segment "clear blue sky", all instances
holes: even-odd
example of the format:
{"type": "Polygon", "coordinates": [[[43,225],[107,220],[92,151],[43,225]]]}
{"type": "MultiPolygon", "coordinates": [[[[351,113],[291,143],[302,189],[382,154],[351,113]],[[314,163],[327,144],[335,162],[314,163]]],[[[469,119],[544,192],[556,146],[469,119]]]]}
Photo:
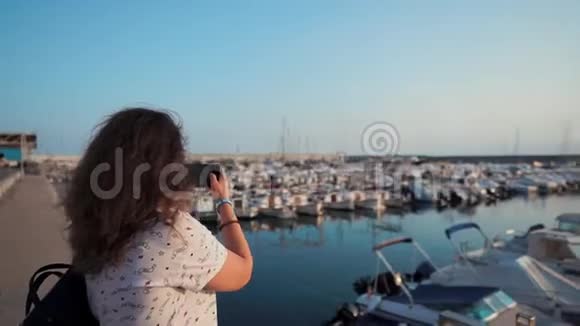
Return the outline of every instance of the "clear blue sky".
{"type": "Polygon", "coordinates": [[[94,125],[109,113],[123,106],[142,105],[174,109],[182,116],[191,152],[234,152],[237,146],[244,152],[266,152],[279,150],[282,118],[286,117],[290,131],[289,147],[296,150],[299,136],[304,150],[307,136],[312,150],[360,152],[360,133],[372,121],[389,121],[401,132],[401,153],[450,154],[512,154],[516,129],[520,128],[520,153],[580,152],[580,1],[231,1],[227,2],[175,1],[5,1],[0,3],[0,131],[31,131],[39,133],[40,152],[74,154],[82,152],[94,125]]]}

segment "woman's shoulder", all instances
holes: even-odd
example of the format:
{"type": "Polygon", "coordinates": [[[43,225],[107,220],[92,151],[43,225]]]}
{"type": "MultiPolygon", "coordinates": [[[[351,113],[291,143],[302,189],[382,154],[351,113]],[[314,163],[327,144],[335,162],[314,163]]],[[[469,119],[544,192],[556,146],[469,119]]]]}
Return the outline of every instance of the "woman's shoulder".
{"type": "Polygon", "coordinates": [[[168,224],[161,221],[158,222],[138,234],[132,241],[132,247],[141,247],[145,246],[145,249],[150,249],[146,247],[156,246],[169,247],[186,245],[195,239],[206,236],[211,233],[208,229],[190,214],[186,212],[181,212],[176,216],[173,224],[168,224]]]}
{"type": "Polygon", "coordinates": [[[211,233],[202,223],[190,214],[186,212],[180,212],[176,218],[172,229],[178,232],[187,234],[198,233],[204,234],[211,233]]]}

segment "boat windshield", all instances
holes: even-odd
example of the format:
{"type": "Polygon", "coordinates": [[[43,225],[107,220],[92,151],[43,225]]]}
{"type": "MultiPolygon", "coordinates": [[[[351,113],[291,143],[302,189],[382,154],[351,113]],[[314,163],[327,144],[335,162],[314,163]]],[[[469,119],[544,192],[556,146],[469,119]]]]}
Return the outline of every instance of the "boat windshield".
{"type": "Polygon", "coordinates": [[[571,232],[569,233],[579,234],[580,236],[580,223],[576,223],[571,221],[561,221],[562,222],[559,222],[558,228],[560,231],[571,232]]]}
{"type": "Polygon", "coordinates": [[[509,296],[500,290],[478,301],[474,304],[464,309],[460,312],[476,320],[483,321],[488,321],[492,320],[497,317],[500,313],[513,307],[516,305],[515,301],[509,296]]]}

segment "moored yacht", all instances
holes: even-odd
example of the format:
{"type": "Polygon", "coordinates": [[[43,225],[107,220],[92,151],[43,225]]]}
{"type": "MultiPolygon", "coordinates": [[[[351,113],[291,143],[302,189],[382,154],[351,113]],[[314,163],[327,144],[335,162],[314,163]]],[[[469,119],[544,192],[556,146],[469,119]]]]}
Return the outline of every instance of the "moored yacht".
{"type": "Polygon", "coordinates": [[[453,186],[450,192],[450,205],[453,207],[460,207],[458,206],[466,207],[470,207],[479,204],[480,200],[478,194],[474,193],[469,187],[461,186],[453,186]]]}
{"type": "Polygon", "coordinates": [[[250,220],[255,219],[258,214],[258,207],[253,202],[249,201],[246,195],[242,194],[243,195],[234,196],[232,199],[233,204],[237,217],[241,220],[250,220]]]}
{"type": "Polygon", "coordinates": [[[204,194],[195,197],[193,201],[193,206],[192,215],[197,218],[200,222],[211,223],[217,223],[217,214],[215,210],[213,198],[208,194],[204,194]]]}
{"type": "Polygon", "coordinates": [[[281,197],[274,194],[270,194],[266,199],[266,205],[264,205],[264,201],[262,201],[262,205],[259,207],[258,212],[260,216],[267,217],[283,219],[289,219],[296,218],[296,213],[292,210],[283,204],[281,197]]]}
{"type": "Polygon", "coordinates": [[[335,210],[354,211],[355,209],[355,202],[353,197],[351,193],[344,191],[342,192],[335,192],[327,193],[323,198],[323,204],[325,209],[331,210],[335,210]]]}
{"type": "Polygon", "coordinates": [[[425,206],[429,207],[433,205],[437,202],[437,191],[434,190],[430,184],[416,182],[411,189],[413,197],[413,204],[417,206],[423,207],[425,206]]]}
{"type": "Polygon", "coordinates": [[[508,182],[507,187],[513,193],[522,195],[537,194],[539,190],[538,186],[535,181],[525,177],[521,178],[515,179],[508,182]]]}
{"type": "Polygon", "coordinates": [[[541,224],[537,224],[530,227],[527,232],[523,233],[512,230],[507,230],[505,234],[493,238],[493,246],[498,249],[505,250],[528,255],[552,268],[564,275],[580,286],[580,214],[576,213],[566,213],[555,218],[555,228],[546,228],[541,224]]]}
{"type": "Polygon", "coordinates": [[[319,216],[323,214],[323,207],[322,202],[316,199],[311,199],[308,195],[304,194],[294,194],[290,196],[289,204],[292,209],[299,215],[312,216],[319,216]]]}
{"type": "Polygon", "coordinates": [[[371,211],[382,212],[385,210],[385,199],[386,193],[384,192],[374,191],[376,192],[369,192],[365,193],[362,197],[355,201],[355,208],[358,209],[371,211]]]}
{"type": "Polygon", "coordinates": [[[388,191],[390,192],[384,192],[383,205],[384,203],[385,208],[390,209],[401,209],[405,207],[408,203],[408,201],[399,193],[392,192],[388,191]]]}

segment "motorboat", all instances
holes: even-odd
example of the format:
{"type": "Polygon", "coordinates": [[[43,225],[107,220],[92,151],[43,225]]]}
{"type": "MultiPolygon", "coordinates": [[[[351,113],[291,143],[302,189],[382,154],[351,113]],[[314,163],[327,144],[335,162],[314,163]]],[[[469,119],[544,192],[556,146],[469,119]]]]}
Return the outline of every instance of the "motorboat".
{"type": "Polygon", "coordinates": [[[480,179],[474,184],[474,188],[477,189],[486,202],[493,202],[497,200],[499,196],[498,193],[498,189],[497,191],[499,185],[494,181],[489,179],[480,179]]]}
{"type": "Polygon", "coordinates": [[[390,208],[395,209],[401,209],[405,207],[407,203],[406,201],[400,193],[389,192],[385,192],[384,198],[383,201],[385,208],[390,209],[390,208]]]}
{"type": "Polygon", "coordinates": [[[386,192],[370,192],[366,193],[363,197],[355,201],[355,208],[357,209],[371,211],[379,212],[383,212],[385,209],[384,199],[386,195],[386,192]]]}
{"type": "Polygon", "coordinates": [[[476,223],[470,222],[454,225],[445,231],[446,236],[452,244],[458,255],[457,261],[453,264],[435,271],[430,278],[432,283],[453,286],[488,286],[500,288],[517,301],[533,310],[538,315],[545,315],[558,321],[576,324],[580,323],[580,284],[571,277],[560,272],[549,265],[531,255],[495,248],[490,240],[476,223]],[[484,244],[482,248],[474,248],[469,241],[464,241],[458,244],[452,239],[452,235],[465,230],[475,230],[483,239],[484,244]]]}
{"type": "Polygon", "coordinates": [[[245,194],[243,194],[238,196],[234,196],[232,199],[233,204],[237,217],[241,220],[251,220],[256,218],[258,214],[258,207],[252,202],[250,202],[245,194]]]}
{"type": "Polygon", "coordinates": [[[433,189],[429,184],[422,182],[415,182],[411,188],[413,199],[413,204],[419,206],[431,206],[437,202],[437,196],[438,192],[433,189]]]}
{"type": "Polygon", "coordinates": [[[461,206],[465,207],[469,207],[477,205],[480,201],[478,196],[471,191],[468,187],[460,186],[453,186],[450,192],[450,197],[449,202],[452,207],[457,207],[461,206]]]}
{"type": "Polygon", "coordinates": [[[193,204],[192,216],[196,217],[200,222],[211,223],[217,223],[217,214],[215,210],[213,198],[208,194],[199,195],[194,197],[193,204]]]}
{"type": "Polygon", "coordinates": [[[549,173],[544,175],[544,179],[545,178],[555,184],[555,191],[559,192],[563,192],[567,190],[568,184],[567,179],[563,176],[559,174],[555,173],[549,173]]]}
{"type": "Polygon", "coordinates": [[[576,191],[580,190],[580,173],[571,171],[564,171],[560,173],[561,177],[565,179],[566,183],[566,188],[570,191],[576,191]]]}
{"type": "Polygon", "coordinates": [[[535,181],[529,178],[525,177],[520,177],[522,178],[517,178],[509,181],[507,186],[510,191],[515,194],[523,195],[536,194],[539,192],[539,187],[535,181]]]}
{"type": "Polygon", "coordinates": [[[438,209],[442,209],[446,208],[450,206],[450,191],[444,187],[443,187],[437,192],[436,203],[435,201],[436,206],[438,209]]]}
{"type": "Polygon", "coordinates": [[[351,192],[344,191],[342,192],[331,192],[326,194],[323,198],[323,204],[325,209],[332,210],[355,211],[355,202],[351,192]]]}
{"type": "Polygon", "coordinates": [[[297,217],[295,212],[283,204],[280,196],[272,194],[267,197],[267,204],[261,206],[258,210],[258,214],[263,217],[266,217],[282,219],[292,219],[297,217]]]}
{"type": "Polygon", "coordinates": [[[310,199],[307,194],[292,194],[288,203],[290,206],[298,215],[313,216],[319,216],[323,214],[323,206],[321,201],[314,199],[310,199]]]}
{"type": "Polygon", "coordinates": [[[577,284],[580,284],[580,213],[568,213],[556,216],[554,228],[547,228],[542,224],[536,224],[530,227],[525,233],[508,230],[502,235],[494,236],[493,243],[494,248],[505,250],[518,253],[526,254],[556,270],[560,273],[565,275],[577,284]]]}
{"type": "Polygon", "coordinates": [[[557,184],[547,179],[542,175],[536,174],[532,174],[534,175],[528,175],[527,178],[534,182],[538,188],[538,194],[542,195],[546,195],[552,192],[555,192],[557,188],[557,184]]]}
{"type": "Polygon", "coordinates": [[[470,285],[458,286],[450,286],[430,283],[429,279],[438,269],[425,251],[411,237],[402,237],[387,240],[373,247],[373,251],[377,257],[377,272],[375,278],[363,278],[352,284],[359,295],[354,304],[346,304],[337,312],[337,316],[327,324],[332,326],[347,325],[499,325],[535,325],[536,317],[530,310],[521,306],[502,290],[496,287],[470,285]],[[404,274],[396,272],[391,264],[381,251],[385,248],[400,244],[412,244],[425,260],[420,263],[413,274],[404,274]],[[387,270],[381,274],[381,266],[387,270]]]}
{"type": "Polygon", "coordinates": [[[566,186],[565,181],[561,180],[560,177],[557,176],[553,174],[546,173],[542,173],[542,174],[535,175],[533,178],[540,184],[547,189],[547,192],[550,193],[559,192],[564,190],[565,186],[566,186]]]}

